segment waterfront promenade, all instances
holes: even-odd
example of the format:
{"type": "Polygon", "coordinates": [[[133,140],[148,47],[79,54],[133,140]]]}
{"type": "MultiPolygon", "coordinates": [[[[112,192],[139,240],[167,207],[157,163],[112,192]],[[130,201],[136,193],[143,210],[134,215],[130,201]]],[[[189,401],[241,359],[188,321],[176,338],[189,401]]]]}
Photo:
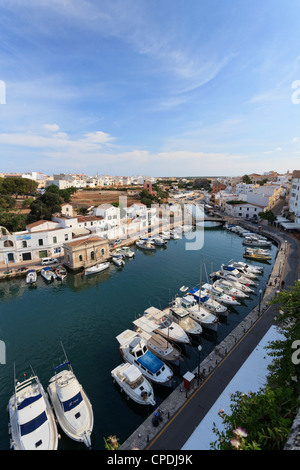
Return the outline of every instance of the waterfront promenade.
{"type": "MultiPolygon", "coordinates": [[[[294,282],[300,278],[299,254],[300,250],[299,241],[294,238],[271,227],[265,227],[262,231],[279,242],[279,251],[261,303],[255,308],[250,313],[231,334],[217,346],[211,354],[201,362],[200,372],[202,376],[202,380],[199,385],[195,377],[193,387],[188,391],[181,385],[159,406],[163,411],[163,421],[155,428],[152,423],[152,415],[122,444],[120,450],[129,450],[136,447],[142,450],[160,451],[165,450],[180,450],[188,440],[229,384],[274,323],[274,319],[278,313],[277,306],[268,306],[268,302],[274,297],[284,281],[284,288],[288,289],[294,282]]],[[[195,375],[197,370],[192,371],[195,375]]]]}

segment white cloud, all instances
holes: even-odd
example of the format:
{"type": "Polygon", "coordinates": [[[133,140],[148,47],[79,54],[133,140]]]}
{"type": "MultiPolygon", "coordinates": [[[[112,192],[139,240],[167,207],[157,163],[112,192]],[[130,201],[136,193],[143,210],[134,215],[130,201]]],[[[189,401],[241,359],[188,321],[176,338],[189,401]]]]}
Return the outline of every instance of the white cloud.
{"type": "Polygon", "coordinates": [[[48,131],[53,132],[57,132],[59,130],[59,126],[56,124],[44,124],[43,128],[47,130],[48,131]]]}

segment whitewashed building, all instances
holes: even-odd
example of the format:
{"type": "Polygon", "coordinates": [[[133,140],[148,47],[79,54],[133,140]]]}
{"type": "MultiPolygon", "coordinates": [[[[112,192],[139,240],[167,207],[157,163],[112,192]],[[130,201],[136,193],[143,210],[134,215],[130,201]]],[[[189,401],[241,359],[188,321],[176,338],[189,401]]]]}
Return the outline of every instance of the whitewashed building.
{"type": "Polygon", "coordinates": [[[295,170],[292,175],[291,187],[291,191],[289,205],[289,211],[295,214],[295,221],[296,223],[300,223],[300,170],[295,170]]]}

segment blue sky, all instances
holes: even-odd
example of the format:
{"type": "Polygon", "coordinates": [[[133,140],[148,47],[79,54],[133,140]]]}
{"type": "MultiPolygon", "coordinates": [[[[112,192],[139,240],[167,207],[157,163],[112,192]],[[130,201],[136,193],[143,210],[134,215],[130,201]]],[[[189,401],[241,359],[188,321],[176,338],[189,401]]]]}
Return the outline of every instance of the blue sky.
{"type": "Polygon", "coordinates": [[[251,0],[74,0],[2,0],[0,6],[0,107],[0,172],[41,171],[45,173],[74,172],[89,174],[172,176],[236,175],[273,170],[280,172],[299,168],[300,140],[300,6],[299,0],[251,0]]]}

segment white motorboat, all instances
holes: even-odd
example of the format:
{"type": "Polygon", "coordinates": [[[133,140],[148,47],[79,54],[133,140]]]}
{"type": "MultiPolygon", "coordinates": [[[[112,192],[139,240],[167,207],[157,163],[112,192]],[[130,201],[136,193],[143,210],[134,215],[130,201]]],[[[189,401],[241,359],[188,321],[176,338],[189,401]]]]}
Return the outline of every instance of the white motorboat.
{"type": "Polygon", "coordinates": [[[55,270],[56,278],[60,280],[61,280],[65,279],[67,275],[67,271],[65,267],[61,265],[59,265],[55,270]]]}
{"type": "Polygon", "coordinates": [[[155,332],[156,326],[154,325],[151,326],[150,322],[145,322],[141,317],[132,322],[135,326],[135,330],[138,335],[146,340],[148,349],[162,360],[170,363],[176,365],[183,361],[179,347],[174,345],[163,336],[155,332]]]}
{"type": "Polygon", "coordinates": [[[152,251],[156,250],[156,248],[154,244],[149,240],[138,240],[140,241],[136,241],[136,246],[141,249],[145,250],[149,250],[152,251]]]}
{"type": "Polygon", "coordinates": [[[26,278],[26,283],[29,284],[35,284],[37,280],[37,273],[35,269],[31,269],[27,271],[26,278]]]}
{"type": "Polygon", "coordinates": [[[171,230],[170,233],[170,238],[176,240],[181,238],[181,237],[178,232],[178,230],[171,230]]]}
{"type": "Polygon", "coordinates": [[[248,247],[262,247],[260,248],[267,247],[271,247],[271,242],[270,242],[267,240],[260,239],[256,238],[245,237],[243,244],[244,245],[248,247]]]}
{"type": "Polygon", "coordinates": [[[227,281],[228,282],[234,287],[235,287],[243,292],[249,293],[253,293],[254,291],[254,290],[245,284],[243,284],[237,281],[230,279],[224,275],[223,276],[220,270],[220,275],[215,277],[219,278],[217,279],[222,279],[227,281]]]}
{"type": "Polygon", "coordinates": [[[189,288],[188,286],[182,286],[179,290],[182,292],[186,292],[189,288]]]}
{"type": "Polygon", "coordinates": [[[238,270],[233,267],[226,267],[226,268],[217,272],[212,274],[211,276],[218,275],[216,276],[220,275],[217,273],[221,273],[221,276],[225,276],[225,279],[230,280],[238,281],[238,282],[246,285],[247,286],[251,285],[255,285],[255,281],[242,275],[238,270]]]}
{"type": "Polygon", "coordinates": [[[123,267],[125,265],[125,261],[123,260],[123,256],[121,255],[115,255],[112,259],[112,261],[115,265],[119,267],[123,267]]]}
{"type": "Polygon", "coordinates": [[[58,434],[54,415],[46,394],[37,376],[33,374],[27,379],[20,383],[15,380],[15,390],[13,396],[9,399],[8,408],[10,421],[11,447],[15,450],[57,450],[58,444],[58,434]]]}
{"type": "Polygon", "coordinates": [[[204,284],[203,284],[202,288],[207,294],[217,298],[220,302],[226,305],[240,305],[240,304],[239,300],[238,302],[235,297],[224,293],[224,292],[220,287],[212,285],[208,283],[204,284]]]}
{"type": "Polygon", "coordinates": [[[219,322],[217,316],[207,310],[203,305],[199,304],[193,296],[188,295],[182,298],[178,297],[175,300],[173,304],[181,306],[188,311],[192,319],[196,321],[203,327],[213,331],[217,331],[219,322]]]}
{"type": "Polygon", "coordinates": [[[110,372],[113,379],[120,387],[121,391],[123,391],[134,401],[139,404],[144,405],[149,405],[154,406],[156,403],[154,396],[153,388],[151,384],[143,375],[139,368],[132,364],[127,362],[118,366],[110,372]]]}
{"type": "Polygon", "coordinates": [[[213,287],[219,287],[226,294],[232,297],[239,298],[249,298],[249,295],[233,286],[230,282],[225,280],[226,279],[218,279],[213,283],[213,287]]]}
{"type": "MultiPolygon", "coordinates": [[[[200,301],[203,307],[207,310],[217,315],[226,316],[228,315],[228,311],[227,307],[211,297],[211,296],[206,293],[201,291],[201,296],[200,301]]],[[[198,303],[199,301],[199,289],[195,288],[192,288],[188,293],[188,298],[190,295],[195,298],[198,303]]]]}
{"type": "Polygon", "coordinates": [[[99,263],[95,265],[85,269],[85,275],[89,275],[98,273],[103,271],[109,268],[110,264],[109,262],[104,262],[106,263],[99,263]]]}
{"type": "Polygon", "coordinates": [[[62,429],[68,437],[75,441],[84,443],[89,449],[91,446],[91,438],[94,422],[94,418],[92,406],[81,384],[80,384],[73,371],[70,363],[66,358],[65,362],[55,368],[55,375],[50,379],[48,389],[49,396],[59,424],[62,429]],[[62,367],[66,368],[59,371],[62,367]]]}
{"type": "Polygon", "coordinates": [[[167,242],[167,240],[161,237],[155,237],[150,240],[154,243],[155,246],[166,246],[167,242]]]}
{"type": "Polygon", "coordinates": [[[252,279],[257,279],[257,275],[254,273],[248,272],[244,267],[240,266],[233,266],[232,264],[226,265],[222,264],[221,266],[221,270],[226,272],[232,268],[236,270],[241,273],[244,277],[252,279]]]}
{"type": "Polygon", "coordinates": [[[145,321],[149,321],[153,322],[156,326],[155,331],[163,336],[169,340],[176,341],[174,342],[189,344],[190,342],[189,338],[185,331],[177,324],[173,321],[162,311],[154,307],[149,307],[144,313],[143,317],[145,321]]]}
{"type": "Polygon", "coordinates": [[[135,255],[134,251],[130,250],[130,247],[126,246],[123,246],[120,250],[121,254],[122,254],[126,255],[124,256],[128,258],[133,258],[135,255]]]}
{"type": "Polygon", "coordinates": [[[52,267],[47,266],[45,267],[43,267],[41,271],[41,276],[47,281],[52,281],[56,278],[56,274],[54,272],[51,268],[52,267]]]}
{"type": "Polygon", "coordinates": [[[235,262],[234,260],[230,260],[229,265],[231,265],[236,268],[237,268],[241,267],[246,269],[249,272],[255,274],[263,274],[265,268],[252,265],[239,261],[240,262],[235,262]]]}
{"type": "Polygon", "coordinates": [[[165,240],[169,240],[170,238],[170,232],[168,231],[163,231],[160,233],[160,237],[165,240]]]}
{"type": "Polygon", "coordinates": [[[181,306],[172,306],[169,308],[163,310],[171,320],[178,324],[187,334],[193,335],[200,335],[202,332],[202,328],[200,324],[193,319],[191,317],[189,312],[181,306]]]}
{"type": "Polygon", "coordinates": [[[173,373],[169,366],[168,366],[156,356],[150,352],[147,346],[147,342],[135,332],[130,330],[126,330],[116,337],[120,345],[120,352],[125,361],[135,365],[142,373],[145,377],[155,383],[162,385],[170,386],[172,385],[173,373]]]}

